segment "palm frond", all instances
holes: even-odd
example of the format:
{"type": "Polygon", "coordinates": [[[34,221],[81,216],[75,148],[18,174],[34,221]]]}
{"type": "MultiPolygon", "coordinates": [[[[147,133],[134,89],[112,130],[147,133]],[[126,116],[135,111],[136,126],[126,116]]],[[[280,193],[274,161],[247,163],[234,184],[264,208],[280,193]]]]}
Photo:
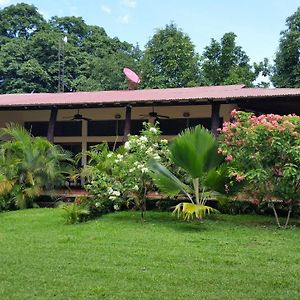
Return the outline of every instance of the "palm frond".
{"type": "Polygon", "coordinates": [[[219,165],[223,159],[223,157],[217,153],[218,143],[212,134],[206,129],[200,125],[196,126],[196,127],[187,129],[180,134],[174,139],[170,146],[171,157],[175,164],[179,166],[187,171],[191,174],[192,178],[201,178],[206,171],[219,165]]]}
{"type": "Polygon", "coordinates": [[[206,215],[212,213],[218,213],[218,210],[215,209],[209,206],[205,206],[205,205],[184,202],[175,206],[175,208],[173,212],[173,214],[177,214],[178,217],[183,217],[184,220],[191,220],[195,217],[198,219],[202,219],[206,215]]]}
{"type": "Polygon", "coordinates": [[[150,162],[149,160],[149,167],[152,172],[151,176],[153,177],[154,182],[161,191],[171,196],[173,196],[177,195],[181,192],[182,192],[192,201],[193,201],[191,195],[190,197],[190,193],[193,193],[193,191],[189,186],[185,184],[181,181],[165,167],[156,161],[155,160],[151,160],[150,162]]]}

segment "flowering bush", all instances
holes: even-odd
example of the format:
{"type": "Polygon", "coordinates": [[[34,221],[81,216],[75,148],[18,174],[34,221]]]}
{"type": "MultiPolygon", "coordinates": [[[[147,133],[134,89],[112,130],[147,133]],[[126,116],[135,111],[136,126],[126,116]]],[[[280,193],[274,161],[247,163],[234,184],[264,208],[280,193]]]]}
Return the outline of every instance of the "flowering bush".
{"type": "Polygon", "coordinates": [[[294,206],[300,203],[300,174],[299,170],[300,162],[300,117],[295,115],[282,116],[271,114],[256,116],[251,113],[247,113],[234,110],[231,115],[235,122],[225,122],[220,132],[221,147],[219,148],[219,152],[226,156],[226,160],[230,163],[230,168],[231,174],[238,182],[247,181],[246,190],[251,195],[255,203],[268,202],[274,212],[279,228],[280,223],[278,218],[274,201],[283,201],[286,205],[288,209],[288,214],[285,227],[288,225],[290,215],[294,206]]]}
{"type": "Polygon", "coordinates": [[[109,151],[107,144],[101,144],[94,147],[86,153],[90,159],[88,166],[85,167],[82,174],[88,177],[88,182],[85,187],[94,196],[93,205],[102,209],[105,202],[105,207],[112,206],[114,210],[118,210],[123,206],[133,201],[136,207],[140,208],[143,220],[146,207],[146,196],[149,191],[154,189],[153,181],[149,175],[148,162],[151,158],[160,161],[169,165],[169,158],[168,141],[159,139],[161,133],[158,127],[144,122],[144,128],[141,132],[141,136],[129,135],[127,142],[115,152],[109,151]]]}

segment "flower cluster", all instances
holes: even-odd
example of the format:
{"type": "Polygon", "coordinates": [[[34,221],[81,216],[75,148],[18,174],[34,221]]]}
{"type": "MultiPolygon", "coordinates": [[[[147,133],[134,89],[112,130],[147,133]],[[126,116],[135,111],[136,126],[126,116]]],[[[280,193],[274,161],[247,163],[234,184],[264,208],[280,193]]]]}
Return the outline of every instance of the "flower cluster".
{"type": "Polygon", "coordinates": [[[290,201],[297,198],[300,199],[300,174],[299,170],[300,164],[300,117],[293,114],[283,116],[274,114],[256,115],[235,110],[231,112],[232,122],[225,122],[222,129],[219,129],[221,146],[219,147],[218,152],[224,155],[226,161],[231,165],[231,174],[237,182],[247,181],[249,190],[255,191],[256,195],[259,194],[261,199],[268,199],[276,197],[290,201]]]}

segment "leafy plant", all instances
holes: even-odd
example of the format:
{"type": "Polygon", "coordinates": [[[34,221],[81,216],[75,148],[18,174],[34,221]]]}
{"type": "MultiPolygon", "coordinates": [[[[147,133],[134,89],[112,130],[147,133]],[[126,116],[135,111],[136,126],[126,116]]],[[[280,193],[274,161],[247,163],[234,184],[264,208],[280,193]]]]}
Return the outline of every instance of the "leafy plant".
{"type": "Polygon", "coordinates": [[[267,202],[270,207],[272,207],[278,227],[281,227],[276,208],[275,202],[283,202],[288,209],[287,218],[284,227],[288,226],[290,216],[294,207],[299,204],[300,198],[300,174],[299,170],[300,162],[300,117],[295,115],[282,116],[271,114],[256,116],[250,113],[240,112],[234,110],[231,114],[235,121],[231,123],[225,123],[221,132],[220,138],[222,142],[219,151],[223,153],[230,164],[230,173],[239,181],[248,181],[245,190],[252,198],[254,202],[259,203],[267,202]]]}
{"type": "Polygon", "coordinates": [[[10,124],[0,130],[0,137],[4,136],[9,139],[0,143],[0,191],[3,196],[9,194],[14,200],[17,208],[24,208],[32,206],[35,199],[45,190],[51,191],[57,186],[61,185],[65,178],[73,169],[73,161],[70,153],[65,151],[59,146],[51,144],[47,139],[39,137],[34,137],[19,125],[10,124]]]}
{"type": "Polygon", "coordinates": [[[191,184],[187,184],[183,182],[164,166],[160,163],[154,160],[150,161],[149,165],[152,171],[152,176],[156,185],[164,192],[171,196],[175,196],[182,192],[192,203],[181,203],[176,206],[174,211],[182,215],[185,219],[189,219],[195,216],[201,220],[206,213],[216,212],[216,210],[206,205],[207,200],[212,197],[217,195],[229,193],[230,183],[226,166],[222,164],[225,158],[218,153],[218,143],[210,132],[201,126],[194,127],[196,128],[187,129],[174,139],[170,146],[171,160],[179,167],[185,170],[186,174],[190,179],[191,184]]]}
{"type": "Polygon", "coordinates": [[[65,213],[65,219],[66,224],[74,224],[79,223],[86,220],[88,217],[90,213],[90,212],[88,209],[81,206],[76,202],[72,202],[74,203],[67,203],[62,205],[61,207],[64,209],[65,213]]]}
{"type": "Polygon", "coordinates": [[[107,144],[103,144],[97,145],[85,153],[89,158],[89,164],[82,170],[81,174],[89,179],[85,187],[94,197],[95,201],[101,205],[110,201],[112,207],[116,210],[123,206],[132,204],[141,211],[141,219],[144,220],[146,208],[146,199],[147,193],[155,188],[149,173],[148,164],[149,160],[155,158],[167,163],[169,160],[169,152],[167,147],[168,141],[160,139],[160,131],[157,125],[154,126],[146,122],[140,136],[134,135],[130,135],[124,146],[119,148],[115,152],[109,151],[107,144]]]}

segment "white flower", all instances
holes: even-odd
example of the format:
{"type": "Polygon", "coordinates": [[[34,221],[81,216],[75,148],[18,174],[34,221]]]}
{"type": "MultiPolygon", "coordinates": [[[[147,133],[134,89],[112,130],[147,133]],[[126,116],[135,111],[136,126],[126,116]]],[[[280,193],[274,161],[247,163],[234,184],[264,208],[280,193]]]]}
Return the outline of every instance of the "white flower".
{"type": "Polygon", "coordinates": [[[98,203],[97,201],[95,204],[95,207],[99,207],[100,205],[99,201],[98,203]]]}
{"type": "Polygon", "coordinates": [[[142,174],[143,173],[147,173],[149,171],[148,168],[144,167],[142,168],[141,169],[142,174]]]}
{"type": "Polygon", "coordinates": [[[119,210],[120,208],[118,204],[116,204],[112,207],[116,210],[119,210]]]}
{"type": "Polygon", "coordinates": [[[114,192],[112,188],[110,186],[108,189],[108,194],[112,194],[114,192]]]}
{"type": "Polygon", "coordinates": [[[138,185],[136,185],[133,187],[133,191],[134,190],[138,191],[139,189],[138,185]]]}
{"type": "Polygon", "coordinates": [[[119,195],[120,197],[120,192],[118,191],[113,191],[112,195],[114,195],[118,197],[119,195]]]}
{"type": "Polygon", "coordinates": [[[130,142],[128,140],[126,143],[125,141],[124,148],[128,150],[131,148],[130,142]]]}
{"type": "Polygon", "coordinates": [[[136,161],[132,164],[135,166],[138,166],[139,164],[140,163],[136,161]]]}
{"type": "Polygon", "coordinates": [[[131,173],[135,171],[135,168],[130,168],[132,169],[129,169],[130,174],[131,173]]]}
{"type": "Polygon", "coordinates": [[[115,196],[109,196],[109,200],[116,200],[117,197],[115,196]]]}
{"type": "Polygon", "coordinates": [[[117,154],[117,158],[120,160],[124,159],[123,158],[123,155],[121,154],[117,154]]]}
{"type": "Polygon", "coordinates": [[[161,159],[159,155],[157,154],[156,154],[152,156],[154,157],[153,158],[156,160],[160,160],[161,159]]]}
{"type": "Polygon", "coordinates": [[[141,142],[147,142],[148,140],[146,136],[141,136],[140,139],[141,142]]]}
{"type": "Polygon", "coordinates": [[[155,127],[151,127],[149,130],[150,132],[157,133],[157,129],[155,127]]]}
{"type": "Polygon", "coordinates": [[[161,142],[163,144],[168,144],[168,140],[164,139],[162,139],[161,142]]]}
{"type": "Polygon", "coordinates": [[[109,158],[113,156],[113,153],[108,153],[107,156],[109,158]]]}

